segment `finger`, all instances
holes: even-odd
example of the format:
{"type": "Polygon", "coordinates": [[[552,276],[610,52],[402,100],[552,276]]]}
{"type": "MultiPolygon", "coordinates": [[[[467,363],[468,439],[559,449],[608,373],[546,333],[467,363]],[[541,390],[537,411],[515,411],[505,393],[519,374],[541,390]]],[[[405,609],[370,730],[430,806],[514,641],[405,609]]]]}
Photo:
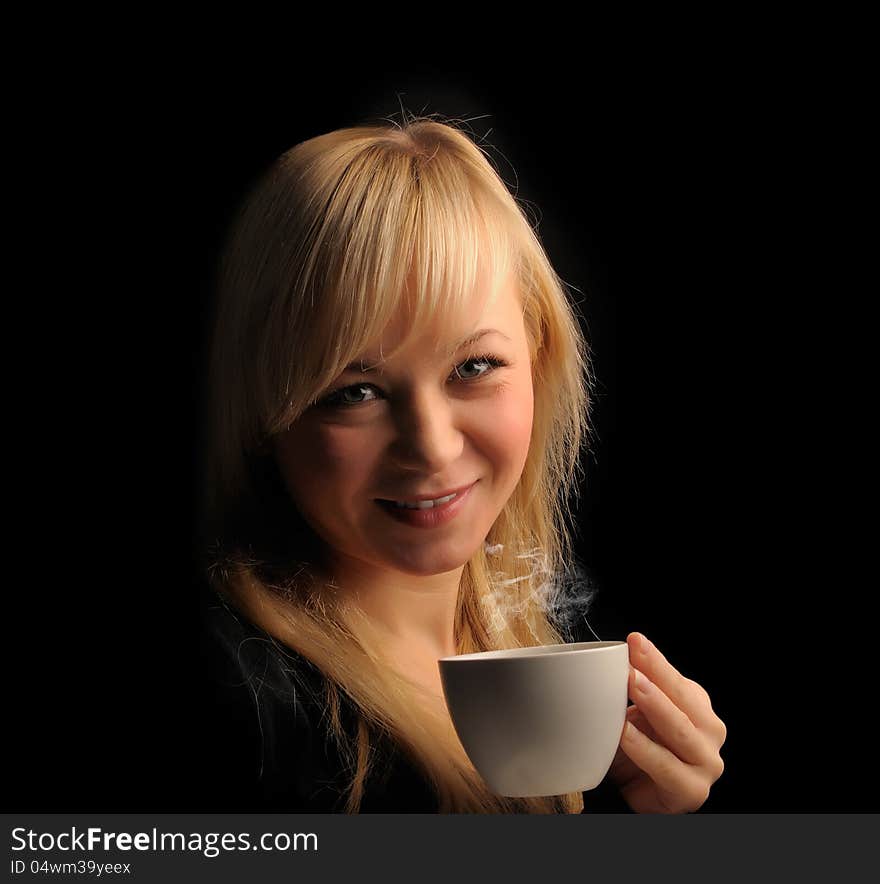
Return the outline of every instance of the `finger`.
{"type": "Polygon", "coordinates": [[[637,704],[640,711],[651,725],[655,733],[653,740],[663,745],[682,761],[692,765],[707,766],[711,763],[712,749],[705,734],[701,733],[697,727],[684,711],[680,708],[641,672],[632,668],[630,682],[631,697],[637,704]]]}
{"type": "Polygon", "coordinates": [[[683,762],[665,747],[651,740],[631,723],[627,721],[621,740],[621,747],[635,764],[644,771],[655,785],[658,796],[669,813],[689,812],[697,809],[706,801],[709,791],[706,779],[697,768],[683,762]]]}
{"type": "Polygon", "coordinates": [[[627,637],[630,664],[642,672],[699,728],[707,733],[714,734],[719,731],[720,720],[714,713],[707,693],[700,685],[682,675],[646,637],[639,633],[632,633],[627,637]]]}
{"type": "Polygon", "coordinates": [[[626,716],[626,720],[631,722],[643,733],[653,740],[658,740],[658,736],[643,714],[642,714],[637,705],[632,705],[627,707],[626,716]]]}

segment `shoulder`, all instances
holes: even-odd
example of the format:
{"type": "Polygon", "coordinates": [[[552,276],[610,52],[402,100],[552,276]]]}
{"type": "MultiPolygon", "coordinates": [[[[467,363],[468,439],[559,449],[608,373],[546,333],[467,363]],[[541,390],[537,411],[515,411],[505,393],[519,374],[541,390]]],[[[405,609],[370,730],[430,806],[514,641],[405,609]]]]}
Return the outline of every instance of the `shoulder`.
{"type": "Polygon", "coordinates": [[[275,697],[293,697],[293,686],[297,687],[297,703],[318,702],[318,695],[325,681],[323,674],[311,661],[273,636],[251,621],[228,601],[212,590],[205,589],[201,598],[199,625],[199,648],[204,670],[218,686],[229,688],[247,687],[262,695],[267,690],[275,697]]]}
{"type": "Polygon", "coordinates": [[[206,590],[201,598],[199,632],[200,770],[207,784],[202,793],[210,796],[214,809],[284,809],[292,812],[332,810],[340,765],[321,723],[323,676],[312,663],[262,630],[216,593],[206,590]]]}
{"type": "MultiPolygon", "coordinates": [[[[205,676],[206,729],[204,757],[216,773],[216,780],[205,792],[214,796],[214,809],[271,809],[292,812],[342,812],[342,796],[352,776],[328,730],[324,690],[328,680],[310,660],[271,637],[216,593],[206,593],[202,600],[200,646],[201,667],[205,676]]],[[[385,736],[374,745],[377,755],[359,812],[436,812],[436,797],[422,776],[385,736]]],[[[357,729],[357,715],[344,695],[340,711],[345,731],[353,735],[357,729]]]]}

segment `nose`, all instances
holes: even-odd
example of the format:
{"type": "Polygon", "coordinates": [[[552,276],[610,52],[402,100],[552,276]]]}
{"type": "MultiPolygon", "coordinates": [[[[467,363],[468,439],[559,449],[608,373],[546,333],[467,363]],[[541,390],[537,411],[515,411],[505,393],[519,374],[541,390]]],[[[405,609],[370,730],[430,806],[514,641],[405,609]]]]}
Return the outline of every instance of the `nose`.
{"type": "Polygon", "coordinates": [[[458,425],[455,409],[447,397],[441,394],[415,390],[408,396],[399,398],[392,409],[396,431],[390,450],[393,460],[402,468],[428,475],[444,472],[446,467],[461,457],[464,443],[464,434],[458,425]]]}

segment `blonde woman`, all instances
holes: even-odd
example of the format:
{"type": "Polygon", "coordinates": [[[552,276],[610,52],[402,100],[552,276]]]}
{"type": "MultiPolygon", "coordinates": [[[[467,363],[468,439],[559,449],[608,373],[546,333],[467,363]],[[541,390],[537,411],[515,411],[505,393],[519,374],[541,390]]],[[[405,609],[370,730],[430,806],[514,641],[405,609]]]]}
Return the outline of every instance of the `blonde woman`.
{"type": "Polygon", "coordinates": [[[628,728],[605,784],[592,792],[534,798],[506,798],[493,794],[473,768],[456,736],[443,700],[437,661],[440,656],[565,641],[558,576],[571,571],[568,498],[576,485],[579,455],[589,441],[591,373],[586,343],[565,292],[528,220],[479,147],[457,124],[426,117],[341,129],[304,141],[282,155],[253,187],[234,221],[222,258],[207,388],[203,521],[209,580],[204,651],[216,676],[214,746],[224,765],[217,777],[238,771],[237,795],[250,807],[336,812],[573,813],[607,808],[647,813],[696,811],[723,768],[718,752],[726,733],[702,688],[678,674],[654,647],[639,651],[637,634],[628,637],[634,670],[628,728]],[[635,670],[651,681],[650,693],[636,693],[635,670]]]}

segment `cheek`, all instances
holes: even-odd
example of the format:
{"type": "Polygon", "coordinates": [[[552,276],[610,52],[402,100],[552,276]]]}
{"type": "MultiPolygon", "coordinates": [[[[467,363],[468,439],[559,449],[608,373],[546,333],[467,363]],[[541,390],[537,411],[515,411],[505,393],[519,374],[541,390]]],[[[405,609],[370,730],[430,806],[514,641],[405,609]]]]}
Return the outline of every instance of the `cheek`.
{"type": "Polygon", "coordinates": [[[493,449],[497,452],[498,458],[519,475],[527,457],[532,430],[534,406],[531,379],[526,382],[502,387],[495,398],[494,406],[491,410],[491,419],[488,424],[491,433],[493,449]]]}
{"type": "Polygon", "coordinates": [[[289,490],[296,499],[303,502],[326,499],[341,500],[346,498],[366,480],[372,468],[373,458],[367,436],[355,428],[336,425],[301,427],[295,434],[291,431],[278,445],[279,466],[289,490]]]}

